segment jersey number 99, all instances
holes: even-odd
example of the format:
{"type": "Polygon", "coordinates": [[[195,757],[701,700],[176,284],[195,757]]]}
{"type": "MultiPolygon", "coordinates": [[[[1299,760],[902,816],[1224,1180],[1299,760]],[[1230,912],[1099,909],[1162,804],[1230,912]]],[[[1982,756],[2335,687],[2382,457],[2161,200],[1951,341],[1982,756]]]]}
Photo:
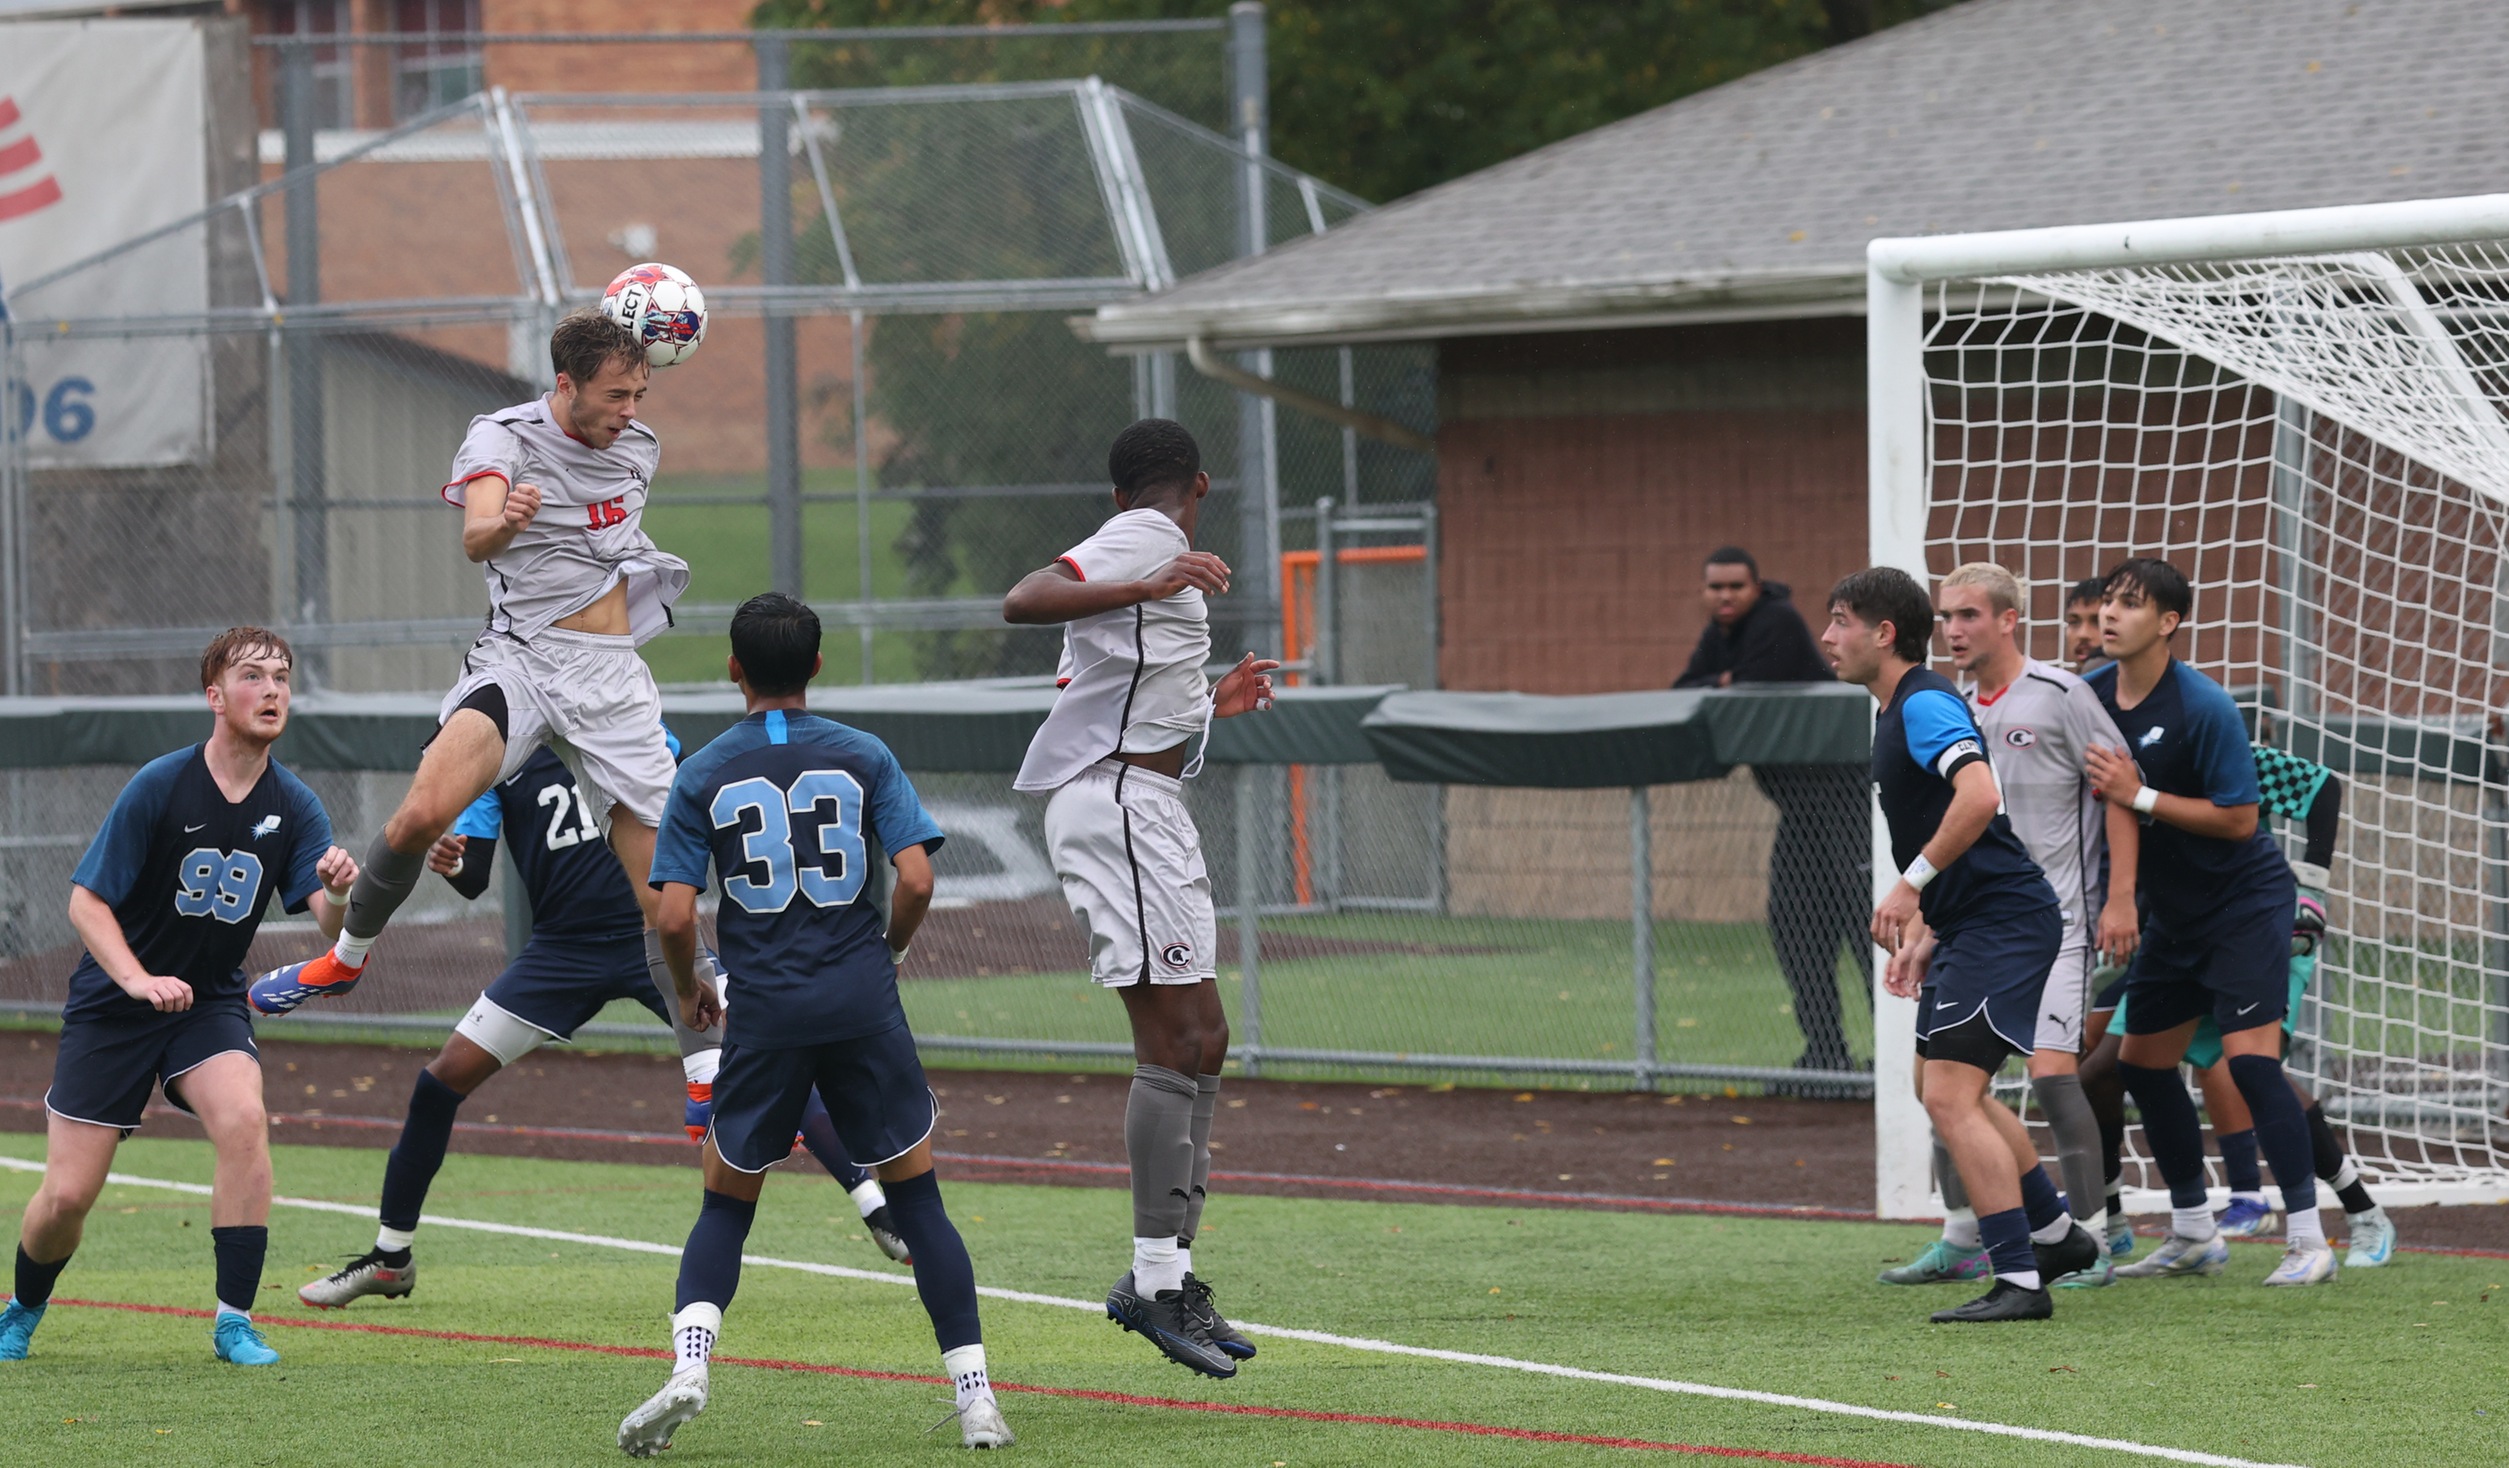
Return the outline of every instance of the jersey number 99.
{"type": "Polygon", "coordinates": [[[174,908],[181,917],[210,916],[227,923],[240,923],[252,914],[253,899],[259,892],[265,871],[257,855],[249,850],[231,853],[208,848],[196,848],[181,858],[177,868],[178,888],[174,908]]]}
{"type": "Polygon", "coordinates": [[[787,789],[759,775],[723,786],[712,800],[708,814],[715,828],[741,830],[742,870],[725,875],[724,895],[749,913],[784,912],[797,894],[819,908],[845,907],[860,896],[867,874],[866,849],[862,827],[863,789],[853,775],[840,770],[815,770],[802,773],[787,789]],[[797,823],[791,818],[823,812],[817,827],[817,850],[798,862],[793,843],[797,823]],[[755,812],[757,830],[747,830],[749,812],[755,812]]]}

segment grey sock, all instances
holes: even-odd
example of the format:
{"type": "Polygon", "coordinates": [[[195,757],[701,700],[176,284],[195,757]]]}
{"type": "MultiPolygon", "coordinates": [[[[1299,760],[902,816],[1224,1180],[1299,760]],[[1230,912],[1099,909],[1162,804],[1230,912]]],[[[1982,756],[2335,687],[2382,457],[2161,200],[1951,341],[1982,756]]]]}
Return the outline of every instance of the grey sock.
{"type": "Polygon", "coordinates": [[[396,852],[379,833],[369,848],[349,897],[342,930],[352,938],[370,940],[377,936],[414,889],[425,870],[425,853],[407,854],[396,852]]]}
{"type": "Polygon", "coordinates": [[[1193,1078],[1166,1067],[1138,1064],[1128,1100],[1125,1131],[1134,1208],[1135,1238],[1169,1238],[1185,1233],[1195,1155],[1192,1133],[1192,1114],[1198,1094],[1193,1078]]]}
{"type": "Polygon", "coordinates": [[[1956,1166],[1939,1136],[1933,1141],[1933,1156],[1937,1182],[1946,1210],[1968,1209],[1970,1203],[1956,1166]]]}
{"type": "MultiPolygon", "coordinates": [[[[643,931],[644,956],[650,979],[661,996],[682,1058],[701,1051],[719,1048],[724,1041],[720,1030],[700,1032],[688,1029],[683,1020],[677,990],[664,957],[658,931],[649,928],[643,931]]],[[[707,957],[701,950],[699,957],[699,978],[704,979],[707,957]]]]}
{"type": "Polygon", "coordinates": [[[1188,1244],[1197,1236],[1206,1200],[1206,1188],[1210,1167],[1209,1147],[1221,1078],[1217,1075],[1197,1075],[1196,1080],[1197,1091],[1191,1113],[1190,1132],[1194,1153],[1185,1223],[1179,1238],[1188,1244]]]}
{"type": "Polygon", "coordinates": [[[2077,1074],[2033,1077],[2029,1084],[2053,1135],[2071,1213],[2078,1219],[2088,1220],[2105,1206],[2102,1147],[2098,1121],[2077,1074]]]}

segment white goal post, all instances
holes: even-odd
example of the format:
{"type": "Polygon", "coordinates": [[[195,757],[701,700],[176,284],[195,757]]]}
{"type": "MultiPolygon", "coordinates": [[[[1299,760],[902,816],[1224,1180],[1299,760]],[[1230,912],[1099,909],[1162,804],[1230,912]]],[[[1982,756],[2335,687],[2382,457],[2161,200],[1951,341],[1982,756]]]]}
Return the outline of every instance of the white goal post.
{"type": "MultiPolygon", "coordinates": [[[[2194,581],[2196,607],[2177,652],[2234,691],[2260,739],[2330,766],[2343,783],[2343,820],[2317,979],[2301,1008],[2290,1068],[2323,1101],[2382,1202],[2509,1201],[2509,751],[2496,718],[2509,701],[2509,195],[1875,241],[1867,249],[1870,557],[1931,582],[1960,561],[1994,559],[2026,578],[2029,650],[2057,660],[2066,586],[2130,555],[2165,555],[2194,581]]],[[[1914,1005],[1876,992],[1877,1211],[1885,1218],[1934,1215],[1927,1121],[1911,1090],[1914,1005]]],[[[2129,1210],[2167,1206],[2155,1176],[2129,1163],[2129,1210]]],[[[1885,886],[1895,872],[1877,811],[1874,875],[1885,886]]]]}

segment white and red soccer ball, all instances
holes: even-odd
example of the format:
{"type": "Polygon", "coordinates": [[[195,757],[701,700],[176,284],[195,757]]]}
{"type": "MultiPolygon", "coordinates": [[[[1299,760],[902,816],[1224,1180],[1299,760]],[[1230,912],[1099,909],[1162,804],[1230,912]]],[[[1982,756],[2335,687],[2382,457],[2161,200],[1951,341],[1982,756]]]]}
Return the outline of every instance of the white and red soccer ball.
{"type": "Polygon", "coordinates": [[[601,305],[605,316],[632,332],[645,345],[649,361],[654,368],[670,367],[688,359],[703,341],[708,323],[703,294],[690,276],[673,266],[651,261],[624,270],[606,288],[601,305]]]}

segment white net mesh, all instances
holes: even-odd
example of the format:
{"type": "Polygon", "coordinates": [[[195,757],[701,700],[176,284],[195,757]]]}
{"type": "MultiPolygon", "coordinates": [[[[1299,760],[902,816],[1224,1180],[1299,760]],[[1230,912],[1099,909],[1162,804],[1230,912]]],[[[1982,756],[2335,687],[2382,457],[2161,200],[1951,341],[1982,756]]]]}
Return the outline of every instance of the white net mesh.
{"type": "MultiPolygon", "coordinates": [[[[2162,555],[2191,576],[2197,599],[2177,653],[2233,690],[2261,741],[2329,766],[2344,786],[2330,897],[2331,936],[2298,1017],[2292,1072],[2323,1099],[2373,1182],[2499,1185],[2509,1165],[2509,776],[2497,721],[2509,644],[2504,514],[2509,512],[2509,245],[2479,245],[1958,281],[1931,288],[1926,360],[1932,466],[1927,558],[1937,576],[1964,560],[1997,560],[2029,580],[2032,652],[2058,660],[2066,587],[2131,555],[2162,555]]],[[[2300,832],[2284,828],[2285,850],[2300,855],[2300,832]]]]}

